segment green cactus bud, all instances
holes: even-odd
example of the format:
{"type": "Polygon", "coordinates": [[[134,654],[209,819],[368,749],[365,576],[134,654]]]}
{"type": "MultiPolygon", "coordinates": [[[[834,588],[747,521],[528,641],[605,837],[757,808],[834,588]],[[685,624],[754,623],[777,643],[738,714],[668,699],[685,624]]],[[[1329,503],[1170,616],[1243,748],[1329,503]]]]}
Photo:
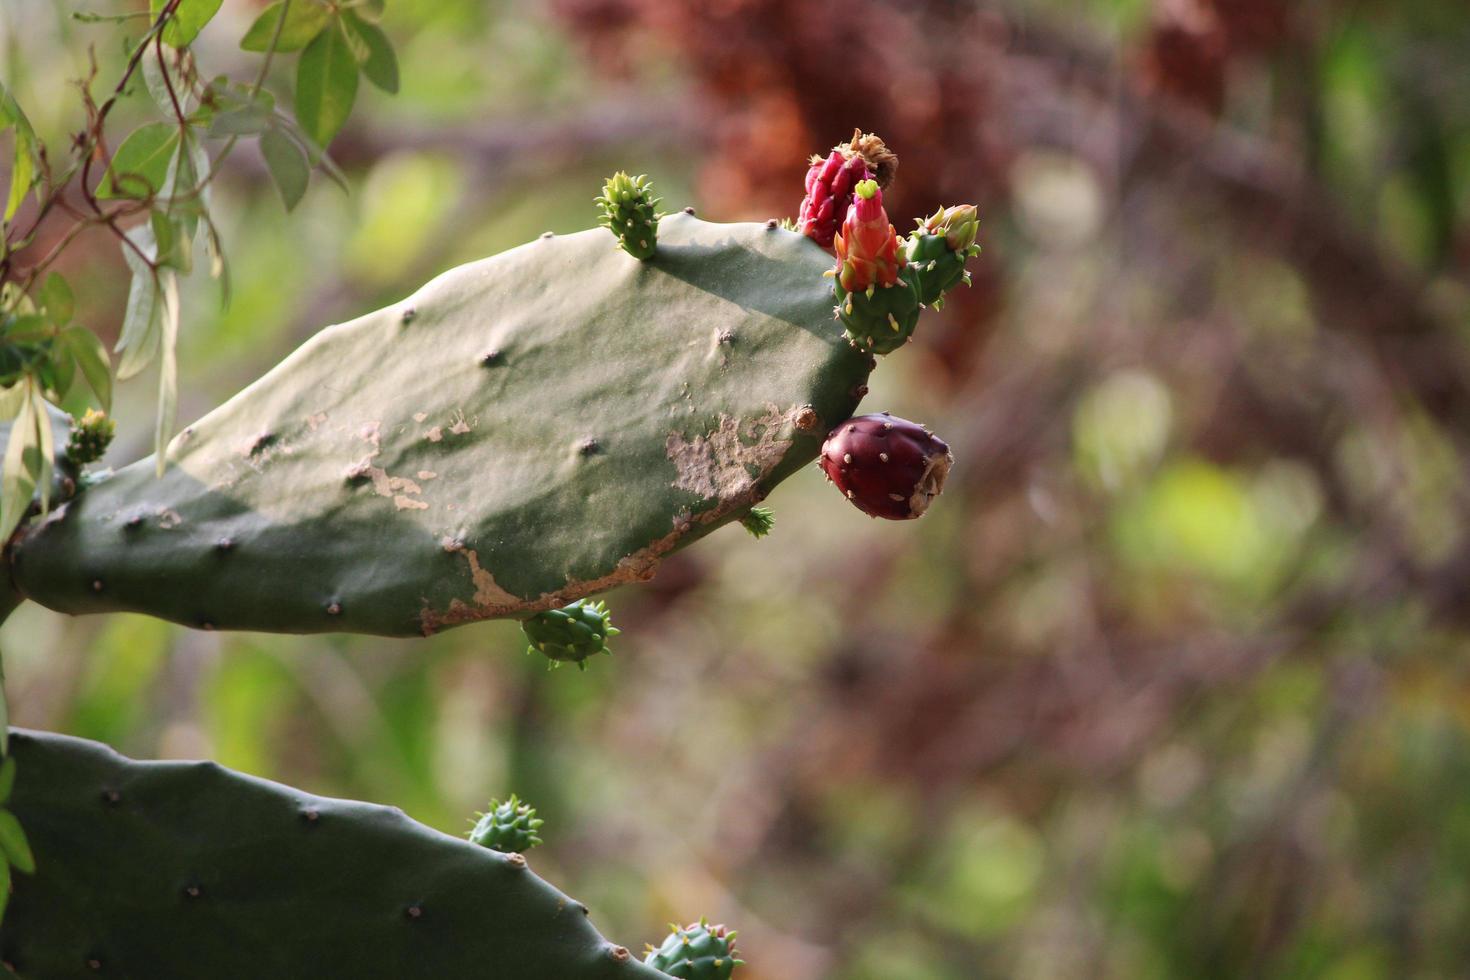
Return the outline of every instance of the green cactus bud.
{"type": "Polygon", "coordinates": [[[77,468],[94,462],[102,457],[115,435],[115,421],[104,412],[88,409],[81,419],[72,419],[65,456],[77,468]]]}
{"type": "Polygon", "coordinates": [[[910,268],[905,268],[894,285],[871,287],[865,290],[848,293],[839,282],[834,283],[834,292],[838,302],[835,311],[842,323],[849,342],[860,350],[879,355],[891,353],[909,340],[917,323],[921,307],[917,288],[908,281],[915,278],[910,268]]]}
{"type": "Polygon", "coordinates": [[[514,793],[504,802],[492,800],[488,812],[475,814],[479,819],[468,835],[469,841],[503,853],[521,853],[543,842],[535,832],[545,822],[537,817],[534,808],[520,801],[514,793]]]}
{"type": "Polygon", "coordinates": [[[656,246],[658,215],[656,209],[661,199],[652,196],[652,183],[646,175],[631,177],[625,172],[619,171],[606,181],[602,196],[595,199],[602,212],[601,225],[608,228],[618,239],[619,246],[637,259],[646,260],[653,256],[656,246]]]}
{"type": "Polygon", "coordinates": [[[670,924],[671,933],[658,948],[648,945],[644,962],[668,975],[686,980],[729,980],[736,966],[744,964],[737,956],[735,945],[736,932],[726,930],[723,925],[709,925],[707,919],[701,918],[698,922],[683,928],[670,924]]]}
{"type": "Polygon", "coordinates": [[[763,537],[770,533],[775,522],[774,512],[768,508],[755,505],[741,521],[742,526],[754,537],[758,539],[763,537]]]}
{"type": "Polygon", "coordinates": [[[975,242],[978,230],[978,216],[973,204],[940,209],[926,219],[918,220],[918,227],[906,241],[907,273],[914,282],[921,302],[942,309],[944,294],[961,283],[969,284],[964,262],[970,257],[979,254],[980,248],[975,242]]]}
{"type": "Polygon", "coordinates": [[[605,602],[580,599],[560,609],[543,611],[522,622],[522,628],[530,644],[528,653],[540,652],[552,660],[552,668],[563,662],[575,662],[580,669],[585,669],[585,659],[602,652],[611,652],[607,645],[607,640],[619,634],[619,630],[611,626],[605,602]]]}

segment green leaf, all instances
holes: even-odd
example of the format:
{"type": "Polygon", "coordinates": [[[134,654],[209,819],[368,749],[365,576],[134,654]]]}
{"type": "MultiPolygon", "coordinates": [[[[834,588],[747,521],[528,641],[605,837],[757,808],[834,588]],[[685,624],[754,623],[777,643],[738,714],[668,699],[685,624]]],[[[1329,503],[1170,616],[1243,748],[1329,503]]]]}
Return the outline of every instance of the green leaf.
{"type": "Polygon", "coordinates": [[[32,450],[36,435],[35,421],[32,417],[33,401],[28,395],[32,383],[29,379],[22,384],[27,396],[11,428],[0,476],[0,541],[8,540],[30,504],[35,490],[34,479],[26,467],[27,455],[32,450]]]}
{"type": "Polygon", "coordinates": [[[101,340],[89,330],[74,324],[63,331],[61,337],[66,348],[71,354],[91,389],[96,395],[104,411],[110,411],[111,406],[112,384],[111,372],[107,352],[101,340]]]}
{"type": "Polygon", "coordinates": [[[354,46],[354,53],[358,60],[363,74],[376,88],[395,95],[399,87],[399,71],[395,53],[386,34],[374,24],[366,22],[350,11],[344,15],[345,29],[349,37],[355,36],[359,43],[354,46]]]}
{"type": "Polygon", "coordinates": [[[49,377],[47,386],[54,392],[54,402],[59,405],[65,400],[75,381],[76,363],[70,351],[62,344],[53,343],[46,367],[49,377]]]}
{"type": "Polygon", "coordinates": [[[35,868],[34,858],[23,830],[17,818],[7,810],[0,810],[0,852],[9,859],[9,864],[19,871],[26,874],[34,873],[35,868]]]}
{"type": "Polygon", "coordinates": [[[11,872],[7,861],[0,860],[0,922],[3,922],[4,914],[10,897],[11,883],[11,872]]]}
{"type": "MultiPolygon", "coordinates": [[[[6,756],[0,763],[0,805],[7,803],[14,785],[16,767],[13,757],[6,756]]],[[[3,674],[0,674],[0,681],[3,681],[3,674]]],[[[0,701],[5,700],[0,696],[0,701]]],[[[0,729],[6,726],[0,725],[0,729]]]]}
{"type": "Polygon", "coordinates": [[[146,199],[155,195],[163,189],[169,174],[170,164],[179,143],[179,130],[176,125],[160,122],[145,125],[129,135],[115,153],[97,192],[97,198],[108,199],[126,198],[146,199]]]}
{"type": "MultiPolygon", "coordinates": [[[[0,656],[0,755],[6,756],[0,763],[0,806],[7,802],[14,782],[15,764],[8,754],[9,748],[8,735],[9,713],[4,681],[3,656],[0,656]]],[[[3,918],[3,897],[0,897],[0,918],[3,918]]]]}
{"type": "Polygon", "coordinates": [[[126,232],[127,237],[147,258],[147,262],[129,245],[123,245],[123,254],[133,276],[120,335],[116,350],[123,355],[117,369],[117,379],[124,380],[138,373],[149,364],[157,352],[159,311],[158,294],[158,277],[148,263],[153,261],[158,249],[150,221],[139,225],[126,232]]]}
{"type": "Polygon", "coordinates": [[[350,113],[358,85],[358,67],[339,25],[334,25],[321,33],[306,47],[299,59],[295,100],[298,120],[305,132],[317,143],[325,148],[341,128],[350,113]]]}
{"type": "MultiPolygon", "coordinates": [[[[163,32],[163,42],[177,48],[183,48],[192,43],[202,29],[214,16],[220,8],[222,0],[181,0],[173,16],[165,26],[163,32]]],[[[155,19],[167,5],[168,0],[150,0],[150,11],[155,19]]]]}
{"type": "Polygon", "coordinates": [[[260,137],[260,148],[270,173],[281,195],[285,207],[289,212],[300,201],[307,187],[310,172],[305,153],[289,138],[277,130],[271,128],[260,137]]]}
{"type": "Polygon", "coordinates": [[[166,465],[165,451],[175,425],[177,412],[177,340],[179,321],[179,300],[176,276],[172,270],[163,270],[159,276],[163,303],[161,330],[162,365],[154,442],[157,475],[162,478],[166,465]]]}
{"type": "Polygon", "coordinates": [[[74,300],[72,292],[64,277],[56,272],[51,272],[43,284],[39,292],[40,304],[52,322],[58,325],[65,325],[72,318],[74,311],[74,300]]]}
{"type": "Polygon", "coordinates": [[[38,142],[28,119],[6,87],[0,83],[0,133],[11,128],[15,129],[13,162],[8,196],[3,220],[8,222],[13,216],[34,182],[38,160],[38,142]]]}
{"type": "MultiPolygon", "coordinates": [[[[297,51],[304,47],[326,27],[331,17],[327,9],[314,0],[293,0],[287,13],[275,50],[282,52],[297,51]]],[[[266,8],[251,26],[239,44],[245,51],[262,52],[268,51],[285,3],[277,1],[266,8]]]]}

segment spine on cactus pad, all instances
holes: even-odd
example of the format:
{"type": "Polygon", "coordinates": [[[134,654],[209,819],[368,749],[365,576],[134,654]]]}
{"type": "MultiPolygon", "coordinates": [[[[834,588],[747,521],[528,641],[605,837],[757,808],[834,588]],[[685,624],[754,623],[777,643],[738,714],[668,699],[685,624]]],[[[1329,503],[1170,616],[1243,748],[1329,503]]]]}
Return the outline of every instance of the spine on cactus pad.
{"type": "Polygon", "coordinates": [[[854,188],[854,197],[841,230],[833,239],[837,258],[835,293],[838,302],[836,311],[851,344],[876,355],[891,353],[909,340],[918,321],[920,302],[917,290],[904,274],[906,259],[896,233],[883,206],[882,192],[875,180],[860,181],[854,188]]]}

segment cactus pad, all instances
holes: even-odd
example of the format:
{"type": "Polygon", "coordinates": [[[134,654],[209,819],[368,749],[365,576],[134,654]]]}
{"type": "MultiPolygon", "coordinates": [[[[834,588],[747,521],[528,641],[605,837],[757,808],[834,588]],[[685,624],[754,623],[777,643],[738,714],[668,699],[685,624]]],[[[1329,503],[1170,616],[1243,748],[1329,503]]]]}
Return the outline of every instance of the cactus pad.
{"type": "Polygon", "coordinates": [[[611,652],[607,645],[608,639],[619,634],[619,630],[612,626],[605,603],[578,600],[561,609],[543,611],[523,622],[522,627],[530,644],[528,653],[540,653],[551,659],[553,668],[563,662],[574,662],[583,670],[588,658],[602,652],[611,652]]]}
{"type": "Polygon", "coordinates": [[[11,906],[0,930],[0,958],[24,978],[146,977],[150,980],[258,980],[263,977],[351,977],[355,980],[466,977],[554,977],[560,980],[635,980],[659,975],[598,935],[580,905],[533,874],[521,856],[503,854],[430,830],[390,808],[321,798],[205,763],[133,762],[98,744],[61,736],[15,731],[11,742],[19,769],[11,805],[31,836],[37,873],[17,878],[11,906]]]}
{"type": "Polygon", "coordinates": [[[655,210],[661,201],[652,195],[652,184],[646,175],[632,177],[620,171],[606,181],[603,193],[596,201],[602,213],[600,224],[610,230],[617,237],[619,246],[635,258],[645,260],[653,256],[656,249],[659,217],[655,210]]]}
{"type": "Polygon", "coordinates": [[[682,929],[674,924],[670,925],[671,933],[657,949],[648,945],[645,963],[668,975],[686,980],[729,980],[735,968],[744,962],[737,958],[735,946],[736,931],[726,931],[723,925],[710,925],[705,918],[682,929]]]}
{"type": "Polygon", "coordinates": [[[543,842],[536,832],[544,821],[536,817],[535,809],[520,801],[513,793],[505,802],[491,801],[489,811],[478,815],[478,820],[468,836],[471,842],[487,848],[506,853],[522,853],[543,842]]]}
{"type": "Polygon", "coordinates": [[[33,524],[11,551],[12,577],[21,594],[62,612],[138,611],[201,628],[414,635],[491,617],[523,618],[652,574],[667,554],[746,514],[775,484],[815,458],[826,430],[854,410],[873,362],[846,342],[832,317],[827,254],[806,237],[760,224],[714,224],[680,212],[661,219],[658,253],[644,263],[608,246],[602,230],[550,237],[443,274],[401,303],[321,332],[264,377],[174,438],[161,479],[151,458],[125,467],[33,524]]]}

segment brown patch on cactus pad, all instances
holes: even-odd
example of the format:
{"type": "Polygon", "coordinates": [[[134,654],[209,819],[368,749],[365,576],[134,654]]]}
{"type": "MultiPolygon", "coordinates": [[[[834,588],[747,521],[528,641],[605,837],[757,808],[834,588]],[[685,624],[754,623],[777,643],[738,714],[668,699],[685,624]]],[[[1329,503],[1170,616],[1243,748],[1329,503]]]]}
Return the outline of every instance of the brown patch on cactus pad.
{"type": "Polygon", "coordinates": [[[715,430],[706,435],[688,439],[680,432],[670,433],[666,443],[666,454],[678,470],[673,486],[703,498],[722,500],[747,493],[785,454],[791,445],[790,430],[797,424],[801,409],[796,407],[785,412],[770,404],[764,416],[743,420],[722,414],[715,430]],[[752,467],[758,475],[752,476],[752,467]]]}
{"type": "Polygon", "coordinates": [[[531,615],[625,584],[651,580],[661,560],[689,536],[747,510],[766,496],[759,483],[779,464],[792,445],[791,435],[803,406],[795,406],[783,412],[773,404],[763,416],[744,420],[722,415],[713,432],[690,439],[677,432],[668,436],[668,456],[678,469],[674,486],[717,501],[715,505],[694,515],[682,510],[674,517],[672,531],[620,560],[612,573],[589,580],[568,580],[563,588],[527,599],[505,591],[480,563],[476,552],[457,539],[447,538],[441,543],[446,552],[465,554],[475,591],[471,601],[453,599],[445,610],[431,608],[426,601],[418,618],[423,633],[428,636],[446,627],[497,617],[531,615]]]}

